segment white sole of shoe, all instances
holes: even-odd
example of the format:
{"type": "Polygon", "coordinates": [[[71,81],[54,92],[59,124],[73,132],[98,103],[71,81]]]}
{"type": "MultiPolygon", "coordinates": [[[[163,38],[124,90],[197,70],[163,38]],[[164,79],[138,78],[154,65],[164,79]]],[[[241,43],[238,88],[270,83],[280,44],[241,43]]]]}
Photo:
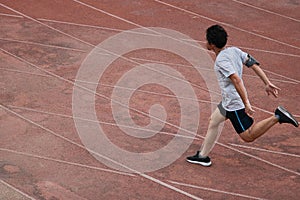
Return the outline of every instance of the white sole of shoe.
{"type": "Polygon", "coordinates": [[[208,167],[209,166],[213,163],[212,162],[206,163],[202,162],[194,161],[187,160],[187,162],[195,164],[197,164],[208,167]]]}

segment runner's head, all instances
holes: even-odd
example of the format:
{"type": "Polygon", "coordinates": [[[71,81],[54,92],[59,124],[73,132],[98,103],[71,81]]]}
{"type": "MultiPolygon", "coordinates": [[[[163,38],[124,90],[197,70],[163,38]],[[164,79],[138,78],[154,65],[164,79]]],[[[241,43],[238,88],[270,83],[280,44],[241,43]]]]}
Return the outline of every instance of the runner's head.
{"type": "Polygon", "coordinates": [[[227,37],[228,37],[227,33],[223,27],[219,25],[214,25],[210,27],[206,30],[207,47],[210,51],[211,49],[211,45],[215,45],[214,46],[221,49],[222,48],[226,45],[227,41],[227,37]]]}

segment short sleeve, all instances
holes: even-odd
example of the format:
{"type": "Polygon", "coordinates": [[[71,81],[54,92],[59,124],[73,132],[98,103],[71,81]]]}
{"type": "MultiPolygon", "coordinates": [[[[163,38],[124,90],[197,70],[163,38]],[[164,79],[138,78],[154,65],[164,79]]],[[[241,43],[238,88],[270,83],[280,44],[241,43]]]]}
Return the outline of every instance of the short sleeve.
{"type": "Polygon", "coordinates": [[[235,73],[236,73],[236,71],[234,67],[234,64],[228,59],[224,59],[226,58],[219,60],[216,64],[218,68],[218,71],[224,75],[224,76],[228,78],[231,75],[235,73]]]}
{"type": "Polygon", "coordinates": [[[237,50],[239,55],[241,59],[243,64],[245,64],[245,63],[248,59],[248,53],[245,52],[238,48],[235,49],[237,50]]]}
{"type": "Polygon", "coordinates": [[[248,54],[244,52],[242,52],[241,57],[243,64],[245,64],[248,59],[248,54]]]}

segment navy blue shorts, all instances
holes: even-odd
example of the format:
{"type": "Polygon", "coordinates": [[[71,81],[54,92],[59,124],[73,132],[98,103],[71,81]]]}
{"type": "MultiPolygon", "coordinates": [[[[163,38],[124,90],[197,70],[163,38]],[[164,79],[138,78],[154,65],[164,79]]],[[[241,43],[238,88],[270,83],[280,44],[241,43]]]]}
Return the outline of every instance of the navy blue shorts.
{"type": "Polygon", "coordinates": [[[242,109],[234,111],[226,111],[223,107],[221,102],[218,106],[219,109],[222,115],[230,120],[234,128],[238,134],[239,134],[245,131],[251,127],[254,122],[253,118],[250,117],[245,111],[245,109],[242,109]]]}

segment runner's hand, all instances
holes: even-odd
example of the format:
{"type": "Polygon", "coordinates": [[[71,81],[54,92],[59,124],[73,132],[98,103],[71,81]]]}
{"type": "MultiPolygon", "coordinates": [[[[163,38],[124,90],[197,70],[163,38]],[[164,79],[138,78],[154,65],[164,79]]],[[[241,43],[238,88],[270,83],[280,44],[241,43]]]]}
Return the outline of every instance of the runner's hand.
{"type": "Polygon", "coordinates": [[[255,110],[253,110],[251,105],[252,104],[249,103],[245,104],[245,112],[250,116],[252,116],[255,112],[255,110]]]}
{"type": "Polygon", "coordinates": [[[265,89],[268,96],[271,94],[275,97],[276,97],[277,99],[278,95],[280,88],[279,88],[273,84],[271,83],[267,85],[265,89]]]}

